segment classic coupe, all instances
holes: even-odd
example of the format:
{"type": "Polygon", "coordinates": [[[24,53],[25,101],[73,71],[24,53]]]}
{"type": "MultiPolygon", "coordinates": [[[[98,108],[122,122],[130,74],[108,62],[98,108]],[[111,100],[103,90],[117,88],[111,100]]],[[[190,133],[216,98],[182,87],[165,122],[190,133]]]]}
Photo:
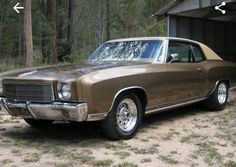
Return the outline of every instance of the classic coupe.
{"type": "Polygon", "coordinates": [[[113,40],[105,42],[82,64],[76,65],[60,65],[17,70],[0,74],[0,95],[1,109],[7,112],[11,115],[21,117],[31,126],[45,126],[49,125],[54,121],[80,122],[85,121],[100,121],[104,132],[110,139],[130,139],[137,133],[144,115],[158,112],[200,102],[208,109],[218,111],[224,109],[227,102],[229,89],[236,86],[236,64],[231,62],[223,61],[217,54],[204,44],[194,41],[185,39],[164,37],[145,37],[141,38],[133,38],[113,40]]]}

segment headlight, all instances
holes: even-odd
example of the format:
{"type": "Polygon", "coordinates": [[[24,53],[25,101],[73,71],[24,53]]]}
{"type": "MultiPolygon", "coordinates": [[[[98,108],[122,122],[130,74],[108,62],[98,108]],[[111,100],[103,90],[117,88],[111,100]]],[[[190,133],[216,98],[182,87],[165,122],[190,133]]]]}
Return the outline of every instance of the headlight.
{"type": "Polygon", "coordinates": [[[58,86],[57,90],[58,88],[58,95],[61,100],[69,100],[71,97],[71,85],[67,83],[59,83],[58,86]]]}

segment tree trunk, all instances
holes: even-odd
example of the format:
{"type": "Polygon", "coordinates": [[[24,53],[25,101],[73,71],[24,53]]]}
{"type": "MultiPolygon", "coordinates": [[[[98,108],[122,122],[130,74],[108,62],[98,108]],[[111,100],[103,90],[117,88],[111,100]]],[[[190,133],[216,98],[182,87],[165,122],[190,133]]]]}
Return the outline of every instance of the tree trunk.
{"type": "Polygon", "coordinates": [[[32,67],[33,63],[33,49],[32,32],[32,24],[31,7],[31,0],[24,0],[24,31],[25,39],[26,55],[26,67],[32,67]]]}
{"type": "Polygon", "coordinates": [[[110,40],[111,37],[110,32],[110,26],[111,28],[110,21],[110,0],[106,0],[106,40],[110,40]]]}
{"type": "Polygon", "coordinates": [[[53,64],[57,64],[58,62],[57,55],[56,40],[57,31],[56,28],[56,0],[47,0],[50,1],[49,14],[49,18],[52,30],[51,43],[51,63],[53,64]]]}
{"type": "MultiPolygon", "coordinates": [[[[47,48],[46,33],[45,34],[46,24],[46,19],[45,20],[45,22],[42,23],[42,29],[41,36],[41,40],[42,56],[42,62],[45,63],[46,63],[48,59],[47,58],[48,52],[47,48]]],[[[47,18],[46,7],[46,5],[45,0],[41,0],[41,11],[44,16],[44,17],[47,18]]]]}

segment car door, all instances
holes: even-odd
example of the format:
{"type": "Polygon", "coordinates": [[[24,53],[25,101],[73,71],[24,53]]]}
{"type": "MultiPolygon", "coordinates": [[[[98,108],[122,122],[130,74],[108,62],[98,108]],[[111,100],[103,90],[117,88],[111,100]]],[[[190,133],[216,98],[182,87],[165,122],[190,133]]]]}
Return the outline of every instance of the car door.
{"type": "Polygon", "coordinates": [[[164,81],[166,93],[165,96],[166,103],[173,102],[188,100],[194,100],[195,98],[199,98],[204,95],[204,83],[206,83],[206,77],[201,64],[204,60],[204,57],[201,58],[199,53],[197,56],[195,61],[195,56],[194,49],[197,53],[198,48],[194,48],[197,46],[191,44],[191,43],[174,40],[170,40],[168,46],[167,61],[165,65],[165,70],[164,81]],[[178,59],[172,62],[171,62],[173,55],[178,55],[178,59]]]}

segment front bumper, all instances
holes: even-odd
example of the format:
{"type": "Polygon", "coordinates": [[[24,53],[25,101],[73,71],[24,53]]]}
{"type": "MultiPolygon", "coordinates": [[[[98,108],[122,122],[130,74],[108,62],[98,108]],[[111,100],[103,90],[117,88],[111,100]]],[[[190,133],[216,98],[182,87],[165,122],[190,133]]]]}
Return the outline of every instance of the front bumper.
{"type": "Polygon", "coordinates": [[[24,118],[40,119],[45,120],[64,120],[80,122],[87,120],[88,114],[88,108],[87,103],[63,103],[59,102],[45,103],[38,103],[24,102],[9,100],[5,98],[1,97],[0,98],[0,110],[6,110],[10,115],[14,116],[18,116],[24,118]]]}

